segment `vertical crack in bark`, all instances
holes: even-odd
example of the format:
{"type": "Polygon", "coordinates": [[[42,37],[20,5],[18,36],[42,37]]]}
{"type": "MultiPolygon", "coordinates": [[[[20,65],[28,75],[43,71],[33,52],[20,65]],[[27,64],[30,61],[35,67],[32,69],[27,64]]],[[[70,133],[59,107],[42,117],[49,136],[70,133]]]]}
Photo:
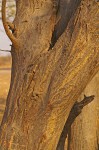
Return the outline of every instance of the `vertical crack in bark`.
{"type": "MultiPolygon", "coordinates": [[[[82,112],[83,107],[87,105],[94,100],[94,95],[87,97],[84,95],[84,99],[80,102],[78,102],[76,101],[71,110],[67,120],[64,127],[62,132],[58,143],[57,148],[56,150],[64,150],[65,142],[65,141],[67,137],[67,134],[69,139],[70,139],[71,133],[71,126],[75,120],[78,115],[82,112]]],[[[68,145],[68,150],[70,150],[69,147],[69,142],[68,145]]]]}

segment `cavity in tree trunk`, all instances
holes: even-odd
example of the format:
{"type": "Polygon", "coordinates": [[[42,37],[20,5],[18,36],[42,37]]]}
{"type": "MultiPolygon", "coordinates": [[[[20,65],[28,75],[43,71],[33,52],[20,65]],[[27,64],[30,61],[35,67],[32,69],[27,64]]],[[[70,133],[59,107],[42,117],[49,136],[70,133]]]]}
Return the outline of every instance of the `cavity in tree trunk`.
{"type": "Polygon", "coordinates": [[[20,0],[16,1],[16,15],[12,25],[6,19],[6,15],[5,10],[6,0],[2,0],[2,14],[3,24],[6,32],[12,42],[11,55],[12,53],[12,68],[11,83],[9,93],[7,98],[6,107],[0,130],[0,144],[1,148],[6,150],[10,149],[19,150],[25,149],[30,150],[56,150],[60,136],[62,131],[71,109],[74,104],[88,83],[97,72],[99,68],[99,63],[98,34],[98,3],[93,0],[69,0],[71,1],[63,0],[58,1],[54,0],[39,1],[27,0],[22,1],[20,0]],[[9,27],[11,28],[13,32],[10,32],[9,27]]]}

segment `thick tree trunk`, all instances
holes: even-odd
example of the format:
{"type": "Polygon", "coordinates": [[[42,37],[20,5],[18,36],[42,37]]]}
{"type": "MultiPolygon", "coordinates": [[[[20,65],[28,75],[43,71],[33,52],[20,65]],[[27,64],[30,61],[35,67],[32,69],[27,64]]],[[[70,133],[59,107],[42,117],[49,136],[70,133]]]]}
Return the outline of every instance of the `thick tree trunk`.
{"type": "Polygon", "coordinates": [[[93,93],[95,94],[95,98],[93,102],[84,108],[81,115],[80,114],[72,125],[71,132],[70,140],[69,141],[68,150],[98,150],[99,147],[98,146],[99,143],[98,138],[99,128],[98,123],[99,113],[98,108],[99,110],[99,101],[98,103],[99,97],[99,71],[98,73],[88,85],[82,94],[82,96],[84,92],[85,93],[88,95],[92,94],[93,93]]]}
{"type": "MultiPolygon", "coordinates": [[[[31,150],[55,150],[57,146],[59,138],[61,133],[70,111],[73,105],[78,98],[85,87],[89,81],[90,81],[97,71],[99,66],[99,55],[97,35],[98,28],[98,24],[97,20],[98,16],[98,7],[97,3],[92,0],[84,0],[78,8],[80,0],[75,0],[76,3],[74,7],[72,0],[69,2],[65,1],[65,6],[71,8],[71,13],[68,9],[68,13],[69,19],[64,20],[67,24],[64,29],[64,33],[58,38],[56,31],[60,30],[61,22],[63,19],[61,15],[60,24],[58,27],[55,26],[56,22],[56,4],[53,5],[53,0],[40,1],[26,0],[23,1],[19,0],[15,2],[17,3],[17,11],[14,23],[15,24],[14,39],[11,35],[11,39],[13,43],[12,48],[12,73],[11,84],[7,100],[5,113],[3,119],[0,130],[0,144],[1,148],[6,150],[11,149],[20,150],[24,149],[31,150]],[[53,40],[51,47],[54,46],[52,49],[49,49],[51,43],[51,39],[55,36],[55,41],[53,40]]],[[[10,36],[8,31],[7,33],[9,37],[10,36]]],[[[60,16],[61,14],[61,8],[60,10],[60,16]]]]}

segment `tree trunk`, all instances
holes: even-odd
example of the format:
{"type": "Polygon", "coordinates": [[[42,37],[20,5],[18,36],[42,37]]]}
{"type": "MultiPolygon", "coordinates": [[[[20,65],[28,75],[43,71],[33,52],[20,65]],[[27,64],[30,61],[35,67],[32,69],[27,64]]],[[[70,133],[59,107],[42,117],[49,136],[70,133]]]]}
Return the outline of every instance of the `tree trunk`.
{"type": "Polygon", "coordinates": [[[93,93],[95,94],[95,98],[94,101],[83,109],[82,114],[77,117],[75,121],[72,125],[71,132],[70,140],[69,141],[68,150],[98,150],[98,138],[99,128],[98,123],[99,113],[98,108],[99,110],[98,98],[99,100],[99,71],[97,74],[90,83],[91,84],[88,84],[86,88],[82,94],[82,96],[84,92],[85,93],[88,95],[92,94],[93,93]]]}
{"type": "MultiPolygon", "coordinates": [[[[13,34],[9,33],[7,25],[5,21],[5,16],[3,16],[3,23],[7,34],[13,43],[11,52],[12,56],[12,73],[11,84],[7,100],[5,112],[1,126],[0,131],[0,145],[2,149],[26,150],[55,150],[57,146],[59,138],[70,111],[73,105],[80,95],[88,83],[96,73],[99,67],[99,55],[97,35],[98,27],[98,4],[93,0],[84,0],[80,5],[80,0],[70,1],[69,2],[61,0],[59,4],[55,3],[55,0],[38,1],[28,0],[23,1],[19,0],[16,3],[16,16],[14,22],[14,26],[15,26],[13,34]],[[66,18],[62,17],[63,12],[67,16],[66,18]],[[60,18],[57,24],[57,16],[60,16],[60,18]],[[62,8],[65,4],[65,9],[62,8]],[[65,26],[62,25],[65,23],[65,26]]],[[[4,7],[2,8],[3,12],[4,12],[4,7]]]]}

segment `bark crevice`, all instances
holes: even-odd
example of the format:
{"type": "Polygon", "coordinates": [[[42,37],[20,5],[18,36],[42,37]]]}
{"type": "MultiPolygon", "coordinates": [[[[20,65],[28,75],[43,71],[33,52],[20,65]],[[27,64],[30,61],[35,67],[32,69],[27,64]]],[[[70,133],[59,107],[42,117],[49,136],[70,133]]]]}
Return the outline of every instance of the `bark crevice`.
{"type": "MultiPolygon", "coordinates": [[[[89,81],[96,72],[96,67],[98,67],[99,53],[98,48],[97,50],[98,41],[96,41],[96,35],[98,22],[97,21],[97,14],[98,8],[93,6],[93,2],[94,1],[90,0],[91,5],[89,13],[87,13],[86,8],[86,2],[82,7],[79,15],[79,19],[75,19],[76,13],[71,17],[65,32],[58,40],[55,46],[53,51],[48,51],[50,39],[52,35],[53,27],[55,24],[55,13],[53,16],[52,8],[52,4],[50,0],[47,1],[36,1],[40,4],[44,2],[43,5],[45,9],[37,10],[33,14],[27,5],[23,6],[27,0],[22,1],[17,1],[18,5],[17,4],[18,9],[17,14],[15,18],[15,24],[18,30],[18,36],[22,44],[16,54],[12,49],[13,59],[12,76],[13,80],[11,88],[7,99],[7,103],[5,113],[2,124],[0,128],[0,143],[2,147],[5,146],[8,150],[7,143],[11,141],[19,146],[14,149],[20,149],[21,145],[27,146],[28,150],[34,149],[37,150],[37,148],[45,150],[55,150],[57,146],[58,140],[73,105],[86,86],[89,81]],[[86,42],[86,23],[88,23],[88,39],[86,42]],[[22,23],[22,20],[26,20],[30,20],[26,23],[22,23]],[[73,24],[77,24],[74,27],[73,31],[72,27],[73,24]],[[12,133],[12,129],[13,130],[15,134],[12,133]],[[49,3],[51,4],[49,8],[49,3]]],[[[14,145],[10,145],[11,148],[14,145]]]]}
{"type": "Polygon", "coordinates": [[[59,38],[64,32],[66,29],[70,20],[73,16],[77,10],[80,5],[81,1],[82,0],[73,0],[75,1],[70,0],[69,2],[65,0],[60,0],[60,5],[58,10],[58,14],[55,26],[54,25],[54,30],[52,34],[51,42],[49,50],[50,49],[52,49],[59,38]]]}

